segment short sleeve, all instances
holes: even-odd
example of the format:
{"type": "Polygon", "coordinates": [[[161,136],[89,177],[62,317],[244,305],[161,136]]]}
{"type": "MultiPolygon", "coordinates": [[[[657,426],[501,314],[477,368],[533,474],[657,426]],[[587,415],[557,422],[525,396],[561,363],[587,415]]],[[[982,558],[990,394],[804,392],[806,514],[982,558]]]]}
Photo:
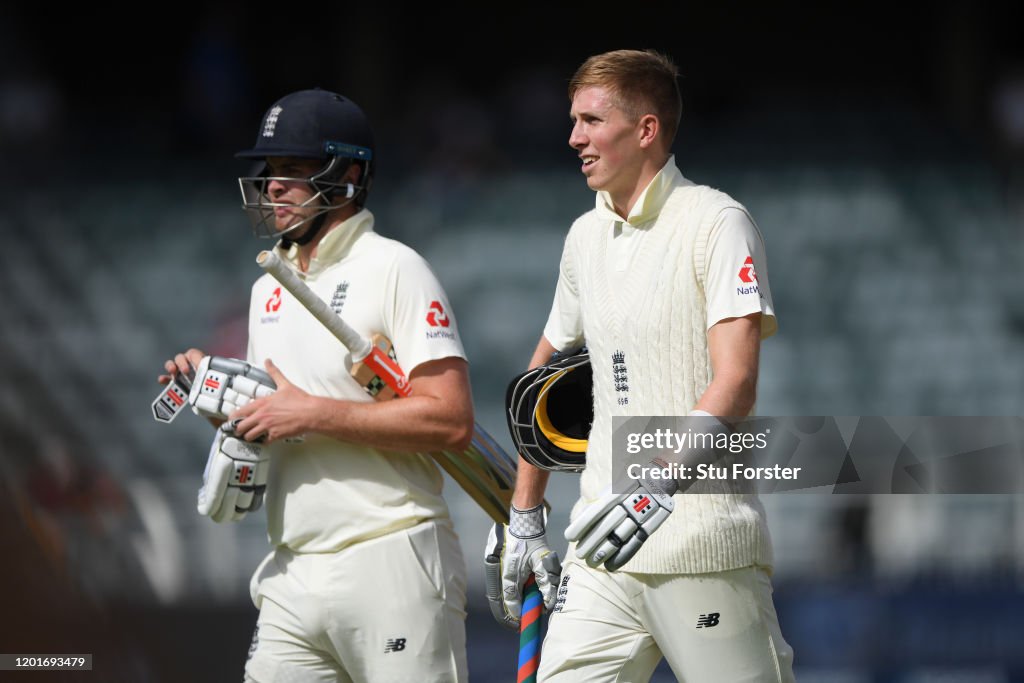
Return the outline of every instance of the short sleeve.
{"type": "Polygon", "coordinates": [[[426,362],[449,357],[466,358],[455,317],[445,291],[425,260],[413,250],[404,247],[397,255],[387,279],[384,314],[387,336],[392,340],[399,363],[408,376],[416,367],[426,362]]]}
{"type": "Polygon", "coordinates": [[[768,277],[768,271],[764,243],[759,231],[747,212],[738,208],[730,208],[722,211],[711,231],[708,244],[705,289],[708,309],[707,329],[724,319],[742,317],[761,312],[761,339],[767,338],[776,332],[777,326],[768,277]]]}
{"type": "Polygon", "coordinates": [[[573,350],[584,344],[584,334],[575,264],[575,256],[573,246],[573,233],[569,232],[565,243],[559,269],[559,275],[553,302],[543,336],[559,351],[573,350]]]}

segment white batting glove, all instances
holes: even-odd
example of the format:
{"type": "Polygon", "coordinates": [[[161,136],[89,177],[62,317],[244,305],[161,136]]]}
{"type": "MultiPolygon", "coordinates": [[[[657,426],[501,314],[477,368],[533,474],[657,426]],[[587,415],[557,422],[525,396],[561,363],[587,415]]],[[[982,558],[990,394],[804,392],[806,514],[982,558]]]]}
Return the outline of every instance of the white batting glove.
{"type": "Polygon", "coordinates": [[[633,487],[626,493],[604,493],[575,519],[565,531],[565,537],[569,542],[577,541],[576,556],[595,568],[603,564],[610,572],[622,567],[633,557],[650,535],[656,531],[670,515],[674,508],[673,494],[677,488],[675,480],[645,479],[633,481],[633,487]]]}
{"type": "Polygon", "coordinates": [[[233,425],[226,423],[218,429],[211,448],[203,479],[203,485],[198,493],[197,508],[199,513],[219,523],[241,520],[249,513],[261,507],[268,477],[269,465],[269,455],[260,444],[245,441],[234,436],[233,425]]]}
{"type": "Polygon", "coordinates": [[[197,368],[188,399],[196,414],[205,417],[224,420],[233,412],[254,399],[271,395],[276,389],[276,385],[267,373],[242,360],[213,356],[204,356],[197,368]]]}
{"type": "MultiPolygon", "coordinates": [[[[634,557],[644,543],[666,520],[674,509],[673,494],[684,492],[694,481],[688,478],[680,480],[644,477],[618,486],[626,488],[624,493],[613,493],[611,486],[593,503],[583,510],[565,531],[565,538],[571,542],[577,542],[576,556],[584,560],[592,567],[603,565],[610,571],[618,570],[634,557]]],[[[687,467],[691,472],[701,465],[715,462],[722,454],[714,447],[719,437],[729,433],[729,426],[703,410],[693,410],[688,415],[691,430],[709,437],[701,440],[699,444],[649,463],[649,469],[664,469],[670,462],[687,467]]]]}
{"type": "Polygon", "coordinates": [[[499,623],[511,629],[518,629],[522,606],[523,586],[532,573],[543,598],[545,610],[550,611],[555,605],[561,567],[557,553],[550,549],[545,533],[546,517],[543,504],[529,510],[521,511],[512,506],[509,525],[495,524],[490,531],[485,552],[485,580],[487,597],[492,614],[499,623]]]}

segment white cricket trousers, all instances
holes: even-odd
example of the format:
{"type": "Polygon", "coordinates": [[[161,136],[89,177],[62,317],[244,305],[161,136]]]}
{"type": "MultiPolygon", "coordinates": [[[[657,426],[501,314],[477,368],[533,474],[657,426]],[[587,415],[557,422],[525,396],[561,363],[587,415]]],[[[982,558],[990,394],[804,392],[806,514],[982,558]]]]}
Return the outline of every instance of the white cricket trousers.
{"type": "Polygon", "coordinates": [[[563,570],[556,607],[549,618],[547,634],[543,644],[538,680],[547,683],[642,683],[648,681],[663,655],[681,683],[792,683],[793,652],[782,636],[772,600],[771,578],[762,568],[752,567],[711,574],[661,575],[598,571],[573,560],[563,570]]]}
{"type": "Polygon", "coordinates": [[[434,520],[350,546],[339,552],[326,554],[297,554],[281,547],[271,552],[255,572],[250,587],[253,600],[260,611],[245,671],[245,681],[256,683],[308,682],[313,683],[460,683],[468,680],[465,646],[465,564],[450,520],[434,520]]]}

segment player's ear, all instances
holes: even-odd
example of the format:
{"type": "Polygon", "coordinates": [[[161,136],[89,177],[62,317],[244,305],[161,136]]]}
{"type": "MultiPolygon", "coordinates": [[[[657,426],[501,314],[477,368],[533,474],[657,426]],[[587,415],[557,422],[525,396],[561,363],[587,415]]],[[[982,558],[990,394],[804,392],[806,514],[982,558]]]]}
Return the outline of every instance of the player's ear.
{"type": "Polygon", "coordinates": [[[640,146],[645,149],[651,147],[657,139],[660,133],[660,122],[655,114],[646,114],[640,117],[637,126],[639,137],[640,146]]]}

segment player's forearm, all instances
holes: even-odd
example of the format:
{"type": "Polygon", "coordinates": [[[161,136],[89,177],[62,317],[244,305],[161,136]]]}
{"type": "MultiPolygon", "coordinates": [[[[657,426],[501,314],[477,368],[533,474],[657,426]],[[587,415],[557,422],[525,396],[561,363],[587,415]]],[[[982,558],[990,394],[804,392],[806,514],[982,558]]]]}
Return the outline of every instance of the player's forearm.
{"type": "Polygon", "coordinates": [[[472,437],[474,426],[472,408],[468,400],[447,400],[425,396],[412,396],[407,398],[376,403],[360,403],[314,396],[314,407],[309,416],[309,431],[325,435],[343,441],[358,443],[393,451],[422,452],[445,450],[460,452],[466,449],[472,437]]]}
{"type": "MultiPolygon", "coordinates": [[[[532,465],[520,457],[517,470],[516,485],[511,504],[522,511],[536,506],[543,502],[545,489],[550,473],[532,465]]],[[[546,338],[542,335],[531,358],[529,369],[535,368],[547,362],[557,350],[546,338]]]]}
{"type": "Polygon", "coordinates": [[[544,494],[550,473],[530,464],[520,457],[517,470],[515,491],[512,500],[512,505],[521,510],[525,510],[535,507],[543,502],[544,494]]]}
{"type": "Polygon", "coordinates": [[[756,398],[756,376],[736,375],[714,379],[699,400],[693,409],[705,411],[711,415],[723,417],[742,417],[748,415],[753,408],[756,398]]]}
{"type": "Polygon", "coordinates": [[[542,335],[532,356],[528,369],[533,369],[547,362],[558,349],[553,345],[542,335]]]}

